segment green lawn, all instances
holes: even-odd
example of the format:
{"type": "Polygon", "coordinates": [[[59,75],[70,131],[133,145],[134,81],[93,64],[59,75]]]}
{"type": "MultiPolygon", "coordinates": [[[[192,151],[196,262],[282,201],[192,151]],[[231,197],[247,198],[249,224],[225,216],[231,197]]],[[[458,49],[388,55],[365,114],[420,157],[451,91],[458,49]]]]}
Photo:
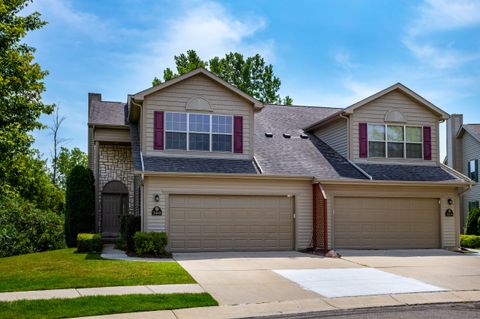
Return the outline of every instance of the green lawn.
{"type": "Polygon", "coordinates": [[[0,318],[19,319],[37,319],[75,317],[146,311],[186,308],[218,305],[216,301],[207,293],[200,294],[176,294],[154,295],[141,295],[103,296],[92,296],[69,299],[29,300],[24,300],[9,302],[0,302],[0,318]]]}
{"type": "Polygon", "coordinates": [[[96,287],[128,285],[163,284],[178,284],[195,283],[194,279],[176,262],[138,262],[101,259],[99,254],[80,254],[74,253],[74,249],[63,249],[51,251],[10,257],[0,258],[0,292],[69,288],[96,287]]]}

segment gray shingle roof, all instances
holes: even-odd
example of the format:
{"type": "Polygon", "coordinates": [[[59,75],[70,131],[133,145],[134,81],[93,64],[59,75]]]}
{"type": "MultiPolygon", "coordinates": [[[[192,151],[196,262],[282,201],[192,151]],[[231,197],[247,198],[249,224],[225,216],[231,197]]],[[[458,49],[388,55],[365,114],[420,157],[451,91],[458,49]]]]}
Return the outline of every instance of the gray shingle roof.
{"type": "Polygon", "coordinates": [[[479,141],[480,141],[480,124],[464,124],[463,127],[475,138],[479,141]]]}
{"type": "Polygon", "coordinates": [[[127,117],[128,110],[126,104],[121,102],[96,101],[92,101],[91,108],[88,121],[89,124],[102,125],[109,125],[120,126],[127,125],[128,122],[127,117]]]}
{"type": "MultiPolygon", "coordinates": [[[[148,172],[178,172],[201,173],[221,173],[244,174],[256,174],[258,173],[253,162],[250,160],[224,159],[212,158],[174,157],[160,156],[144,156],[144,170],[148,172]]],[[[132,158],[135,170],[140,171],[142,170],[140,155],[140,147],[138,129],[138,125],[131,123],[130,128],[132,154],[132,158]]]]}
{"type": "Polygon", "coordinates": [[[154,156],[144,157],[145,171],[158,172],[178,172],[201,173],[221,173],[244,174],[257,174],[254,164],[251,160],[239,160],[229,159],[207,158],[179,157],[154,156]]]}
{"type": "Polygon", "coordinates": [[[263,110],[255,115],[255,156],[265,174],[299,175],[312,176],[322,179],[355,178],[364,179],[367,178],[344,158],[321,140],[311,135],[307,139],[303,139],[299,136],[304,133],[303,128],[340,110],[335,108],[313,107],[298,107],[274,105],[266,105],[263,110]],[[266,132],[273,133],[273,137],[265,137],[266,132]],[[284,138],[283,133],[290,134],[292,138],[284,138]]]}
{"type": "Polygon", "coordinates": [[[458,179],[439,166],[401,165],[370,164],[358,164],[362,169],[372,176],[374,180],[403,181],[427,181],[434,182],[457,181],[458,179]]]}

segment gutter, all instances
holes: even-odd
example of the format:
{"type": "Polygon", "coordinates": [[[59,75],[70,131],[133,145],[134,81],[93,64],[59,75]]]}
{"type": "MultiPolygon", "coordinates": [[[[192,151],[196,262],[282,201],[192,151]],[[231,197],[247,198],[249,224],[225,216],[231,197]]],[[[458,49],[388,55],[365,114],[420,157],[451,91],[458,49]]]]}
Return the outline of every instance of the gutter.
{"type": "Polygon", "coordinates": [[[278,175],[256,174],[250,174],[228,173],[210,173],[178,172],[170,172],[140,171],[134,171],[134,173],[139,174],[144,174],[147,176],[177,177],[188,177],[211,178],[227,178],[246,179],[250,179],[255,178],[269,180],[267,179],[280,180],[297,180],[312,181],[315,179],[311,176],[287,175],[278,175]]]}
{"type": "Polygon", "coordinates": [[[329,185],[327,184],[336,185],[357,185],[372,186],[377,185],[400,186],[421,186],[444,187],[454,187],[465,186],[469,185],[465,182],[463,183],[453,182],[448,183],[436,182],[414,181],[397,181],[375,180],[370,180],[346,179],[325,179],[321,180],[316,178],[315,181],[324,185],[329,185]]]}
{"type": "Polygon", "coordinates": [[[359,171],[371,181],[373,181],[373,177],[370,175],[364,170],[352,161],[348,159],[346,160],[359,171]]]}

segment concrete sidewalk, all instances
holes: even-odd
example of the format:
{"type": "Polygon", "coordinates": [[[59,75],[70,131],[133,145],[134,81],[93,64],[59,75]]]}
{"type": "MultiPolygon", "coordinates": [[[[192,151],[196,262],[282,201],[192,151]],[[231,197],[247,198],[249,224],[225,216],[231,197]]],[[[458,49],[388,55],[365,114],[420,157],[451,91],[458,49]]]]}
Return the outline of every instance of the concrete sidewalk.
{"type": "Polygon", "coordinates": [[[198,318],[221,319],[228,319],[241,318],[255,316],[263,316],[323,311],[342,310],[346,309],[380,307],[425,304],[480,301],[480,291],[455,291],[451,292],[421,293],[405,294],[383,295],[355,297],[331,298],[316,298],[266,303],[258,303],[235,305],[226,305],[215,307],[191,308],[185,309],[142,312],[86,317],[90,319],[124,319],[128,318],[135,319],[194,319],[198,318]]]}
{"type": "Polygon", "coordinates": [[[173,285],[154,285],[132,286],[99,287],[97,288],[81,288],[46,290],[14,292],[6,292],[0,293],[0,301],[12,301],[25,299],[29,300],[61,298],[75,298],[84,296],[103,295],[114,295],[137,294],[160,294],[183,293],[202,293],[206,291],[198,284],[175,284],[173,285]]]}

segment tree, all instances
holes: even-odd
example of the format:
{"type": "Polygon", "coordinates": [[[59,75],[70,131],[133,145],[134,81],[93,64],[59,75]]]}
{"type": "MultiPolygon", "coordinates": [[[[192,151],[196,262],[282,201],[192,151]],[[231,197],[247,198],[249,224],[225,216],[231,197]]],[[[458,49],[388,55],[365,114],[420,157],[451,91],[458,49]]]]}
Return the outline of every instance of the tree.
{"type": "Polygon", "coordinates": [[[480,236],[480,209],[478,208],[473,208],[469,213],[467,221],[466,230],[466,234],[469,235],[475,235],[480,236]]]}
{"type": "MultiPolygon", "coordinates": [[[[207,61],[202,61],[194,50],[188,50],[186,54],[183,53],[174,57],[177,73],[175,73],[169,68],[165,69],[163,75],[164,81],[167,81],[201,67],[206,68],[227,82],[235,86],[244,92],[256,98],[264,103],[282,103],[290,106],[294,101],[288,96],[282,99],[278,93],[281,85],[280,79],[274,75],[272,64],[266,64],[265,59],[258,54],[246,58],[241,54],[237,52],[231,52],[227,54],[223,58],[215,57],[207,61]]],[[[154,86],[162,83],[156,76],[152,82],[154,86]]]]}
{"type": "Polygon", "coordinates": [[[48,127],[51,132],[52,139],[53,144],[51,158],[52,156],[52,183],[58,186],[59,185],[58,176],[58,159],[59,147],[68,140],[60,137],[60,130],[62,123],[66,120],[65,116],[60,117],[59,112],[59,106],[55,106],[55,111],[53,115],[53,120],[52,125],[48,127]]]}
{"type": "MultiPolygon", "coordinates": [[[[8,172],[22,154],[28,153],[33,140],[29,133],[33,130],[45,127],[39,121],[39,117],[43,114],[50,114],[53,110],[53,106],[44,104],[40,96],[45,90],[43,79],[48,73],[41,69],[40,65],[34,62],[34,48],[27,45],[21,40],[31,31],[41,28],[47,23],[42,21],[38,12],[23,16],[18,13],[28,5],[29,0],[1,1],[0,8],[0,144],[0,183],[4,184],[8,172]]],[[[2,189],[6,186],[0,185],[2,189]]]]}
{"type": "Polygon", "coordinates": [[[68,247],[75,247],[78,233],[89,233],[94,232],[95,214],[94,191],[94,179],[92,171],[90,169],[83,166],[75,166],[71,171],[67,179],[66,199],[65,222],[65,234],[66,242],[68,247]]]}
{"type": "Polygon", "coordinates": [[[88,167],[88,159],[87,154],[82,151],[76,147],[70,150],[65,147],[61,147],[57,160],[58,177],[58,184],[61,189],[65,189],[67,182],[67,177],[75,166],[79,166],[88,167]]]}

